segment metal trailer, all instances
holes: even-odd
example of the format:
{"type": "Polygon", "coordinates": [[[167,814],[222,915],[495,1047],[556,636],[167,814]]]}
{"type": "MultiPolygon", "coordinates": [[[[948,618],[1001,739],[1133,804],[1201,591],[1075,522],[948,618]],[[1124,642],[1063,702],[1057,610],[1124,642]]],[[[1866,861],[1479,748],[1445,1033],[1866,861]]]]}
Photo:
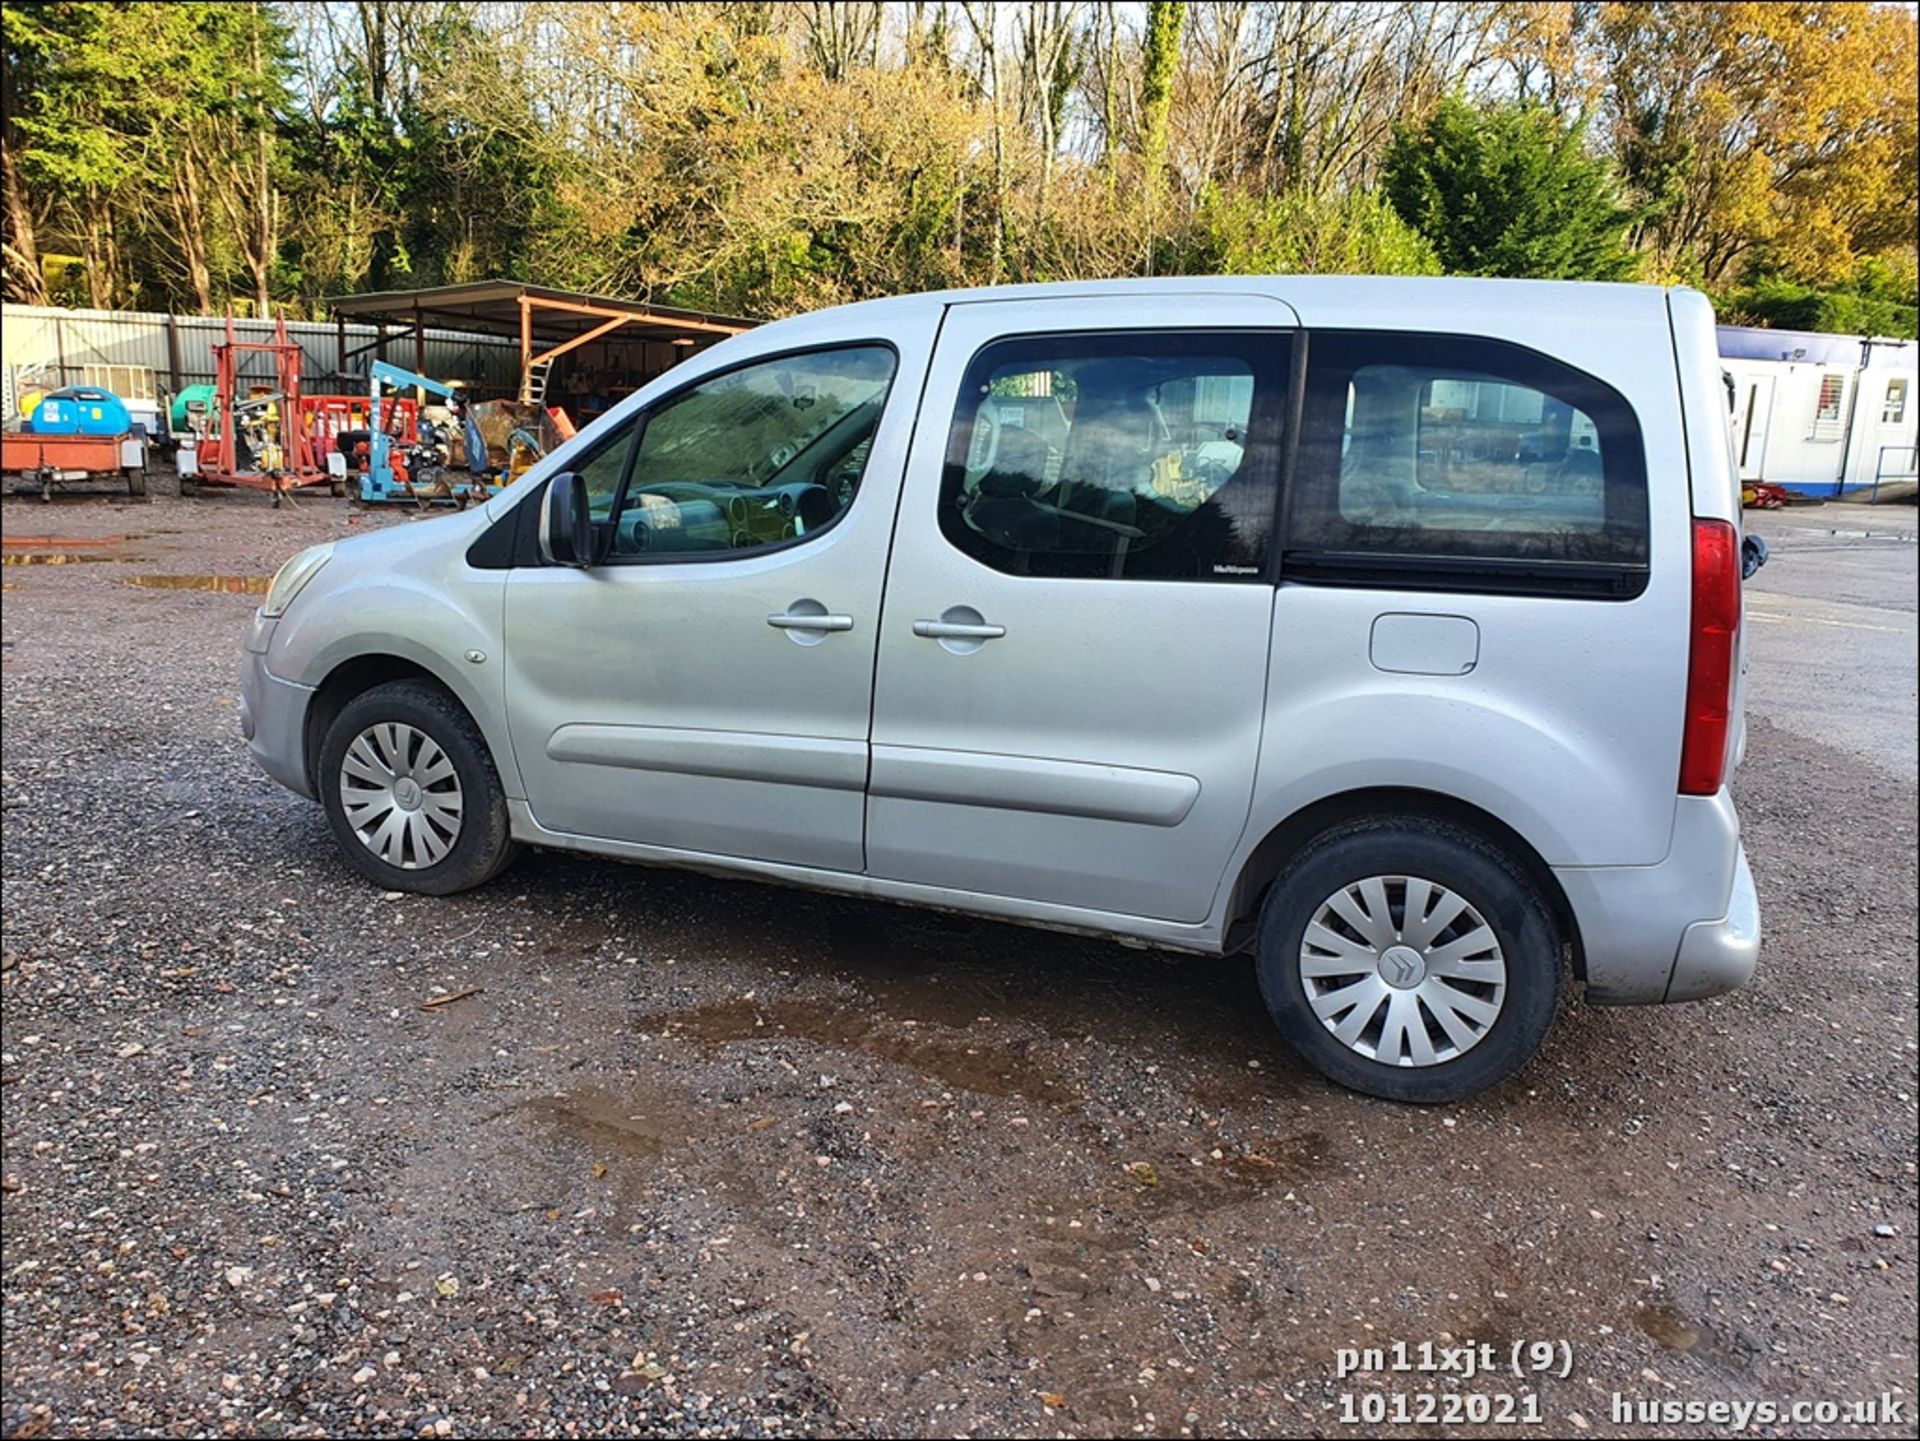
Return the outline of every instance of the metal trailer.
{"type": "Polygon", "coordinates": [[[131,496],[144,496],[147,492],[144,440],[131,433],[109,436],[74,434],[39,434],[22,430],[0,431],[0,474],[23,477],[39,488],[42,501],[50,501],[54,487],[78,480],[117,479],[124,482],[131,496]]]}

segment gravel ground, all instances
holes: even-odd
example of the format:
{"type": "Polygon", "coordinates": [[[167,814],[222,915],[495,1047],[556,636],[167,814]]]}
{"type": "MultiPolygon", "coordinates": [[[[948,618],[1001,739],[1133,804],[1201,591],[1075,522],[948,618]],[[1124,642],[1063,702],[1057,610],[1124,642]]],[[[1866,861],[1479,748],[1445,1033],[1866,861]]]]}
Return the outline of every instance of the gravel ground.
{"type": "Polygon", "coordinates": [[[1538,1402],[1542,1434],[1699,1434],[1701,1426],[1616,1426],[1609,1401],[1904,1400],[1907,1419],[1846,1434],[1913,1435],[1916,1398],[1916,795],[1912,780],[1758,719],[1738,789],[1770,934],[1755,987],[1705,1004],[1634,1012],[1570,1009],[1536,1065],[1495,1094],[1438,1111],[1397,1107],[1337,1092],[1306,1071],[1271,1033],[1247,969],[878,905],[553,855],[531,855],[482,892],[440,901],[374,892],[337,861],[320,812],[257,775],[237,737],[233,694],[247,595],[131,584],[142,576],[261,577],[297,546],[353,528],[341,501],[273,512],[256,495],[4,504],[8,555],[71,554],[67,564],[8,564],[4,610],[3,1306],[5,1434],[1033,1435],[1338,1433],[1343,1394],[1491,1391],[1538,1402]],[[1567,1342],[1565,1378],[1334,1376],[1335,1349],[1401,1342],[1567,1342]]]}

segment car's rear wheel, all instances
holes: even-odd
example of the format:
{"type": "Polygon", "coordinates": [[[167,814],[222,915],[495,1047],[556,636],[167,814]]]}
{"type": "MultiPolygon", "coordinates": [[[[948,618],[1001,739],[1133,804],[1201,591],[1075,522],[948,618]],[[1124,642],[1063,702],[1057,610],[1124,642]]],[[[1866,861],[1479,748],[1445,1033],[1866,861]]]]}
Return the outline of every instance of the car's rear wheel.
{"type": "Polygon", "coordinates": [[[1459,1099],[1505,1080],[1534,1056],[1551,1027],[1560,1001],[1564,939],[1550,906],[1521,864],[1474,831],[1419,816],[1357,821],[1330,831],[1310,844],[1274,884],[1263,907],[1258,939],[1258,976],[1269,1010],[1286,1039],[1331,1080],[1370,1095],[1434,1104],[1459,1099]]]}
{"type": "Polygon", "coordinates": [[[439,687],[422,681],[399,681],[373,688],[345,705],[324,736],[316,779],[334,836],[348,862],[383,888],[444,896],[482,884],[506,866],[517,852],[511,840],[504,793],[482,736],[466,711],[439,687]]]}

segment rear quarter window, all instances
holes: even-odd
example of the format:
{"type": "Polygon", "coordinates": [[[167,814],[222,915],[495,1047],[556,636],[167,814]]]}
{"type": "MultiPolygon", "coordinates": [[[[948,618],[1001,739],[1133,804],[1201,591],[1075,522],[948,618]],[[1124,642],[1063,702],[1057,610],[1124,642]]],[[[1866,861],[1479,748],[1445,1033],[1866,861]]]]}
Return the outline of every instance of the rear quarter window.
{"type": "Polygon", "coordinates": [[[1305,420],[1290,507],[1288,553],[1295,578],[1392,584],[1391,576],[1421,587],[1543,590],[1627,596],[1643,588],[1648,556],[1647,466],[1642,435],[1632,407],[1604,382],[1539,353],[1498,341],[1413,334],[1322,332],[1311,336],[1305,420]]]}

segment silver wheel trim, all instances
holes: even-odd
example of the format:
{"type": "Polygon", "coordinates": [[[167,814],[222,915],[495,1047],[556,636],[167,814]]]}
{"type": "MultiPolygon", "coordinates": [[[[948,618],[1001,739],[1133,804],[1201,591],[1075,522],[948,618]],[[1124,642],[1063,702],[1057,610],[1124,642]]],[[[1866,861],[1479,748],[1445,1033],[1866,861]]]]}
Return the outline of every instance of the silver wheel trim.
{"type": "Polygon", "coordinates": [[[1502,1010],[1508,974],[1499,940],[1478,909],[1456,892],[1421,877],[1375,876],[1347,885],[1323,902],[1305,929],[1299,957],[1300,982],[1310,1007],[1336,1039],[1356,1053],[1380,1063],[1412,1068],[1441,1064],[1457,1059],[1487,1036],[1502,1010]]]}
{"type": "Polygon", "coordinates": [[[464,811],[463,791],[453,761],[430,735],[405,723],[389,722],[366,727],[350,744],[341,763],[338,784],[346,822],[363,845],[383,862],[400,869],[425,870],[445,859],[460,835],[464,811]]]}

